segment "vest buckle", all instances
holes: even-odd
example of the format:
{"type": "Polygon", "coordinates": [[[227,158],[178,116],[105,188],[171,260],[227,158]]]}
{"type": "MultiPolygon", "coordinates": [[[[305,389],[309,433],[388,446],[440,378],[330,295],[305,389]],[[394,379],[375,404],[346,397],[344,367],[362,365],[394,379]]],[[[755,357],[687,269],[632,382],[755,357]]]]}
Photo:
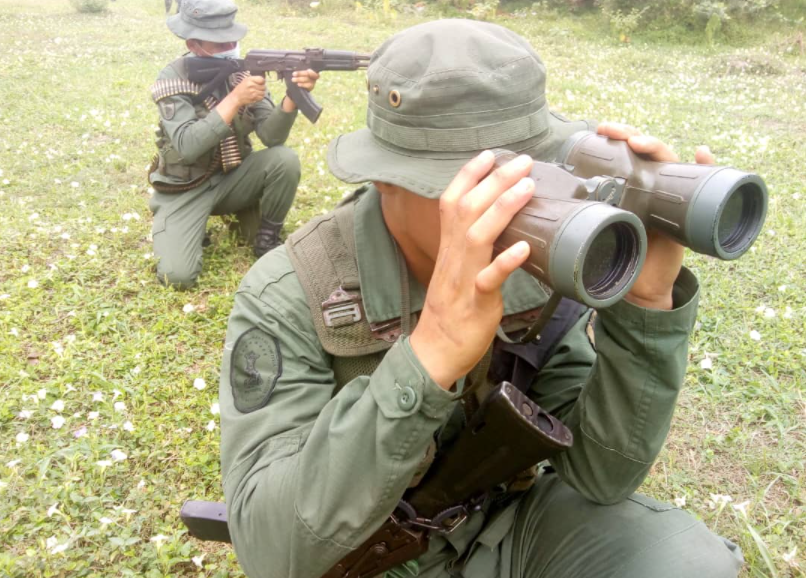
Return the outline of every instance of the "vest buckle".
{"type": "Polygon", "coordinates": [[[326,301],[322,302],[322,309],[324,322],[327,327],[338,327],[355,323],[362,319],[361,307],[360,306],[361,300],[360,293],[351,293],[341,287],[332,293],[326,301]]]}

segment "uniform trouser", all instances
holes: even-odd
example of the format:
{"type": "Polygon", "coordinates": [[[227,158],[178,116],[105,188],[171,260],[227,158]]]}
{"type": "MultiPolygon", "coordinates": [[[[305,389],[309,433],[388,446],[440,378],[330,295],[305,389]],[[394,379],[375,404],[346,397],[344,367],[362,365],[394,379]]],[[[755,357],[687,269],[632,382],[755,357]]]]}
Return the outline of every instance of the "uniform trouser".
{"type": "Polygon", "coordinates": [[[735,544],[710,532],[704,524],[680,509],[637,494],[616,505],[604,506],[590,502],[559,480],[556,474],[543,475],[518,505],[514,522],[501,541],[486,545],[479,540],[472,544],[466,554],[457,561],[452,560],[420,573],[421,578],[635,578],[735,578],[743,562],[741,551],[735,544]]]}
{"type": "Polygon", "coordinates": [[[154,214],[152,233],[155,259],[157,259],[157,275],[162,283],[180,288],[188,288],[194,284],[202,268],[202,243],[206,230],[207,219],[211,215],[238,214],[240,219],[252,221],[246,226],[253,234],[259,217],[282,223],[292,204],[300,177],[300,166],[296,153],[285,147],[278,146],[251,153],[237,169],[225,175],[219,174],[200,186],[185,192],[176,194],[153,193],[149,206],[154,214]]]}

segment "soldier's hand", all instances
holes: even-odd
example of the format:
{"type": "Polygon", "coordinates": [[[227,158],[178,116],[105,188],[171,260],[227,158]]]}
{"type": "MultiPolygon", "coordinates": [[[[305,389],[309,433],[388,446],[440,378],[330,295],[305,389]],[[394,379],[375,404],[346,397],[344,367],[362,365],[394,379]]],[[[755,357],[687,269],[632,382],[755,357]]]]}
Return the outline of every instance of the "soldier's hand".
{"type": "Polygon", "coordinates": [[[440,246],[421,316],[410,340],[414,352],[433,380],[447,390],[461,377],[470,371],[483,356],[492,340],[503,314],[502,283],[528,258],[530,247],[525,241],[517,243],[493,259],[493,244],[516,214],[532,196],[534,180],[526,178],[533,164],[529,156],[521,156],[490,173],[494,163],[493,153],[486,151],[465,165],[440,198],[440,246]]]}
{"type": "Polygon", "coordinates": [[[241,107],[261,101],[265,97],[266,91],[266,81],[264,76],[248,76],[234,87],[231,93],[241,107]]]}
{"type": "Polygon", "coordinates": [[[294,71],[292,74],[292,81],[301,88],[302,88],[310,92],[314,89],[316,82],[320,78],[319,72],[309,69],[302,71],[294,71]]]}
{"type": "MultiPolygon", "coordinates": [[[[654,309],[672,309],[672,292],[673,286],[682,266],[684,251],[684,247],[669,237],[654,230],[647,230],[648,244],[645,262],[637,280],[625,298],[629,301],[642,307],[654,309]]],[[[668,146],[655,137],[643,135],[634,127],[617,123],[601,123],[597,129],[597,133],[614,139],[627,141],[633,151],[651,160],[665,162],[676,162],[680,159],[668,146]]],[[[714,159],[707,147],[700,147],[695,155],[696,162],[702,164],[714,164],[714,159]]]]}

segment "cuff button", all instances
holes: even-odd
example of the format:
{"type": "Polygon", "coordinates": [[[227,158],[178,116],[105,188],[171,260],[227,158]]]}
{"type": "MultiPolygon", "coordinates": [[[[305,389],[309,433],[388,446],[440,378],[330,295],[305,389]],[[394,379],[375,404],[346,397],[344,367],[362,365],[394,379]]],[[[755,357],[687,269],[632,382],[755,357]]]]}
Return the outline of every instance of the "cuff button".
{"type": "Polygon", "coordinates": [[[414,408],[417,399],[415,390],[409,386],[405,386],[400,393],[398,399],[398,404],[401,409],[405,411],[408,411],[414,408]]]}

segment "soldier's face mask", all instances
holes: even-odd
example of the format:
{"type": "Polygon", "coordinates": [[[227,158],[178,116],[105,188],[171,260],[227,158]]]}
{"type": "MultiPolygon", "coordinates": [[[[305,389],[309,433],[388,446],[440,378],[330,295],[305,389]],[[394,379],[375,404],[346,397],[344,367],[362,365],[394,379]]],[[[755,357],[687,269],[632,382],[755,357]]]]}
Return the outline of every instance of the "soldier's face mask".
{"type": "Polygon", "coordinates": [[[210,55],[215,58],[230,59],[236,59],[240,58],[240,47],[238,43],[236,43],[235,47],[231,49],[210,55]]]}

